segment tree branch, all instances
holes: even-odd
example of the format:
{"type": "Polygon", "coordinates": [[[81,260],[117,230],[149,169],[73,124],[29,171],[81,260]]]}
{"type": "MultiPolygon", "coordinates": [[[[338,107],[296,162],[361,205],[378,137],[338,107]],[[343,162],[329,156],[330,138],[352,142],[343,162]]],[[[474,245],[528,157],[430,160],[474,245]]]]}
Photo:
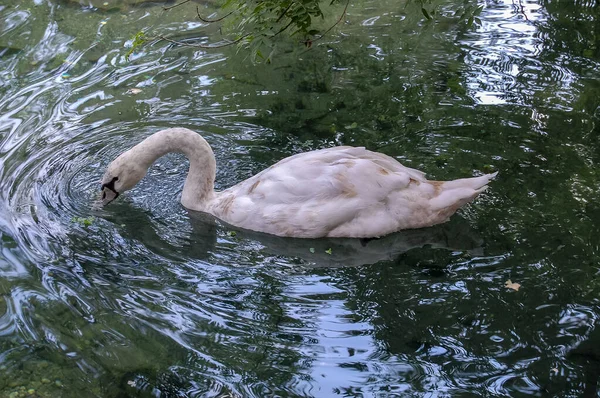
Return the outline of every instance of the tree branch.
{"type": "Polygon", "coordinates": [[[525,20],[529,21],[529,20],[525,12],[524,7],[522,3],[522,0],[519,0],[519,2],[518,6],[516,5],[514,0],[513,1],[513,7],[515,7],[516,8],[518,13],[524,15],[522,16],[526,19],[525,20]]]}
{"type": "Polygon", "coordinates": [[[286,26],[282,28],[271,37],[274,37],[280,34],[286,30],[292,25],[293,21],[292,19],[286,26]]]}
{"type": "Polygon", "coordinates": [[[248,36],[247,34],[234,41],[228,41],[223,44],[208,45],[198,44],[191,44],[171,39],[167,37],[159,35],[155,38],[163,40],[182,46],[198,48],[207,49],[214,49],[226,47],[238,43],[248,36]]]}
{"type": "Polygon", "coordinates": [[[207,23],[211,23],[218,22],[224,19],[233,13],[233,11],[230,12],[224,16],[220,18],[214,20],[210,20],[203,18],[200,14],[199,10],[199,6],[197,6],[197,15],[199,19],[203,22],[207,23]]]}
{"type": "Polygon", "coordinates": [[[342,13],[337,21],[322,34],[319,37],[312,40],[313,42],[317,40],[319,40],[329,33],[332,29],[340,23],[346,14],[347,13],[347,9],[349,5],[350,0],[347,0],[346,4],[342,13]]]}
{"type": "Polygon", "coordinates": [[[294,1],[291,1],[287,8],[283,11],[276,21],[276,23],[280,22],[280,21],[287,13],[287,12],[291,7],[294,3],[294,1]]]}
{"type": "Polygon", "coordinates": [[[167,7],[163,7],[163,10],[166,11],[167,11],[174,8],[182,5],[191,1],[192,0],[184,0],[172,6],[167,7]]]}

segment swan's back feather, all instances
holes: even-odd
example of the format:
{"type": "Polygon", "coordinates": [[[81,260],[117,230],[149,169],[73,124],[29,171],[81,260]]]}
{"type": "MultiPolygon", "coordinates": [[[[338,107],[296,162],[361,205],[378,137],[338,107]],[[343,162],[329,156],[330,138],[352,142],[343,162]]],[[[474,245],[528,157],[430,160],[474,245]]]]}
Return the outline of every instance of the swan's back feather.
{"type": "Polygon", "coordinates": [[[244,228],[284,236],[307,237],[371,237],[380,236],[402,229],[428,226],[443,222],[461,206],[475,197],[490,179],[491,175],[448,182],[427,181],[423,172],[406,167],[387,155],[366,150],[365,148],[343,146],[303,153],[286,158],[245,181],[217,194],[211,206],[207,210],[230,224],[244,228]]]}

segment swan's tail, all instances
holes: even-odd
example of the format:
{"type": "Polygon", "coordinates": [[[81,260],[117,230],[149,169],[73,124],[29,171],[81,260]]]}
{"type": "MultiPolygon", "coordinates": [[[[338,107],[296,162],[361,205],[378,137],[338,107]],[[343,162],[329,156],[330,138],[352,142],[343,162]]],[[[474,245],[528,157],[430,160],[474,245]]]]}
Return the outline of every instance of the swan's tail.
{"type": "Polygon", "coordinates": [[[439,194],[430,200],[430,204],[433,209],[439,210],[443,210],[444,213],[448,213],[448,217],[454,213],[457,209],[470,202],[482,192],[487,189],[487,184],[496,176],[498,172],[477,177],[460,179],[450,181],[446,181],[438,185],[439,194]]]}

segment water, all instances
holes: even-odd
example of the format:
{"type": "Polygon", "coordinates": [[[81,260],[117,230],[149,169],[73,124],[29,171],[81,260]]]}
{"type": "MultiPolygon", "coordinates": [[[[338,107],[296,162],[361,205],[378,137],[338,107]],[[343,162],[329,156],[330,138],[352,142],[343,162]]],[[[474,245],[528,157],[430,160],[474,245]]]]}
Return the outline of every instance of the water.
{"type": "Polygon", "coordinates": [[[486,2],[480,27],[469,28],[452,17],[456,5],[440,3],[436,23],[424,22],[419,8],[394,1],[352,3],[345,23],[309,51],[291,43],[282,45],[272,65],[251,66],[244,51],[183,48],[158,41],[126,60],[128,40],[143,27],[184,38],[187,31],[216,40],[221,38],[218,26],[194,23],[195,6],[176,8],[167,13],[154,3],[105,2],[47,1],[6,1],[0,7],[0,391],[2,396],[244,396],[471,396],[596,396],[599,372],[599,199],[600,47],[597,39],[600,16],[598,2],[486,2]],[[290,154],[337,144],[363,145],[390,155],[441,180],[500,170],[488,193],[440,227],[395,234],[363,246],[354,240],[294,240],[230,230],[206,217],[189,213],[177,202],[187,167],[180,156],[162,158],[138,187],[101,212],[91,208],[103,170],[110,160],[154,131],[178,125],[200,131],[214,148],[218,164],[217,187],[226,188],[290,154]],[[520,284],[518,292],[504,286],[508,280],[520,284]]]}

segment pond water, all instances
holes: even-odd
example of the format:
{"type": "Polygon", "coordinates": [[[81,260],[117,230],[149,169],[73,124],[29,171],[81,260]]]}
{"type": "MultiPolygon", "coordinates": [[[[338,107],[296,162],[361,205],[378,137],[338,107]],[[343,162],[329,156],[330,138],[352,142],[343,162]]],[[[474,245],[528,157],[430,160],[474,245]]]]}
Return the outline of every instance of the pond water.
{"type": "Polygon", "coordinates": [[[157,41],[126,58],[134,33],[148,27],[156,34],[222,40],[220,27],[195,20],[196,3],[210,15],[210,5],[195,2],[165,12],[159,3],[132,1],[2,0],[0,14],[0,396],[85,397],[150,396],[174,397],[487,396],[596,396],[600,367],[600,175],[600,4],[595,0],[571,2],[502,0],[482,2],[481,24],[470,28],[453,16],[456,5],[438,2],[436,20],[428,23],[418,6],[394,0],[351,2],[345,21],[309,50],[295,43],[281,44],[272,64],[252,65],[246,51],[229,48],[208,51],[157,41]],[[157,130],[178,125],[200,132],[214,148],[218,163],[217,188],[226,188],[293,153],[341,144],[364,146],[387,154],[440,180],[500,171],[487,193],[441,226],[402,232],[363,245],[353,240],[293,240],[234,230],[182,208],[178,200],[188,166],[182,157],[170,155],[158,161],[140,185],[104,210],[91,209],[104,168],[114,157],[157,130]]]}

